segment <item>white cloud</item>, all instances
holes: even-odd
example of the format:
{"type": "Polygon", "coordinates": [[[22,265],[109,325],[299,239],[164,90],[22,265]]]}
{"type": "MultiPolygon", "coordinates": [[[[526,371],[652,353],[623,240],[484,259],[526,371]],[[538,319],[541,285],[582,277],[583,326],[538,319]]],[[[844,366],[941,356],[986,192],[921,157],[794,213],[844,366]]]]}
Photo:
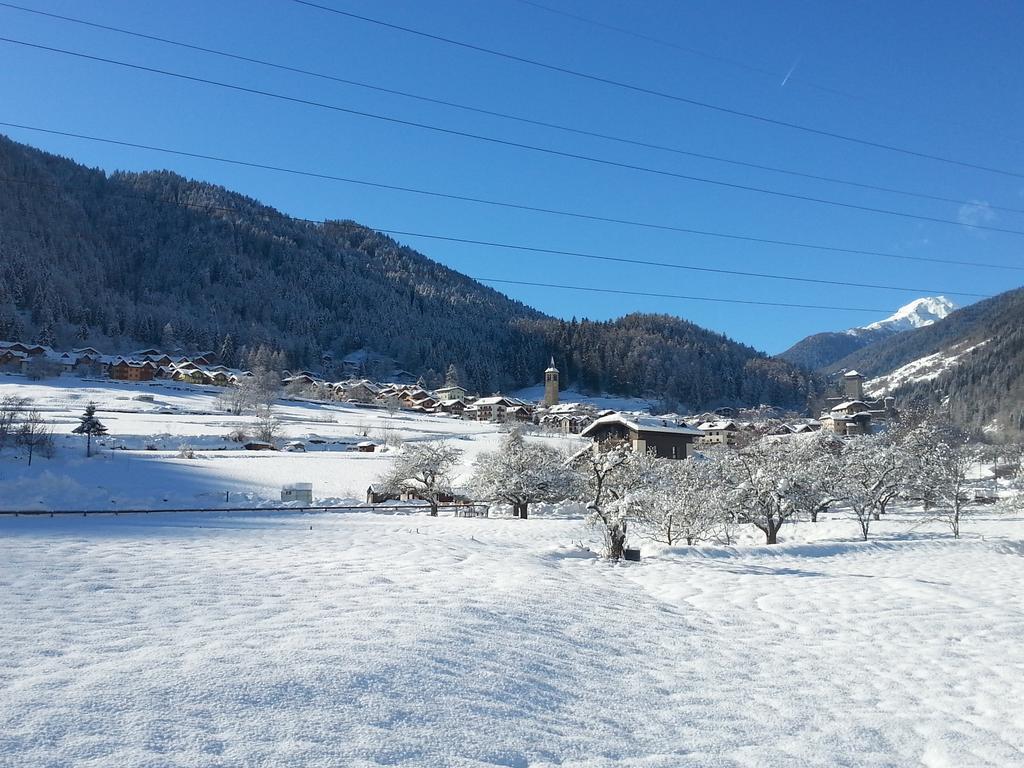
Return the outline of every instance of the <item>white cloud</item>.
{"type": "Polygon", "coordinates": [[[961,205],[957,214],[957,220],[962,224],[970,226],[976,226],[989,224],[996,219],[996,214],[992,209],[989,203],[985,201],[973,200],[968,203],[961,205]]]}

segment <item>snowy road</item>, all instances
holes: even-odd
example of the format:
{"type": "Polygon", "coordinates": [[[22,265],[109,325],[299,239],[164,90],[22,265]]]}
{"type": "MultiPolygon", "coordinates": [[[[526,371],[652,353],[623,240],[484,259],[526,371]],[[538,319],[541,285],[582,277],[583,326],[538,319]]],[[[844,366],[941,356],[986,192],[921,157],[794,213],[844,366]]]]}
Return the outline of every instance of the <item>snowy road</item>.
{"type": "Polygon", "coordinates": [[[398,518],[368,514],[267,516],[178,516],[0,519],[0,764],[7,766],[613,766],[1008,766],[1024,764],[1024,543],[1011,538],[957,541],[935,538],[856,544],[832,543],[661,554],[619,567],[583,555],[572,543],[591,536],[579,521],[398,518]]]}

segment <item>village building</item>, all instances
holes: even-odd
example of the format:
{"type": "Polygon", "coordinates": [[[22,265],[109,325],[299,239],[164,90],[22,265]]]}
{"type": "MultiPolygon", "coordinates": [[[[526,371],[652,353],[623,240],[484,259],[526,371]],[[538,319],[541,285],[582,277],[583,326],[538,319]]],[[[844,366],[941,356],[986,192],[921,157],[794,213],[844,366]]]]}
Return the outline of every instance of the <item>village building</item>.
{"type": "Polygon", "coordinates": [[[591,423],[598,414],[596,409],[588,403],[580,403],[566,402],[547,407],[541,406],[535,413],[535,421],[538,425],[566,434],[577,434],[584,428],[591,423]]]}
{"type": "Polygon", "coordinates": [[[898,417],[895,406],[895,398],[890,397],[871,399],[865,397],[864,386],[864,376],[853,369],[843,375],[843,396],[826,398],[827,409],[820,416],[821,429],[839,435],[847,436],[871,434],[885,427],[888,423],[898,417]]]}
{"type": "Polygon", "coordinates": [[[452,400],[466,400],[468,393],[463,387],[456,385],[448,385],[434,390],[434,395],[439,401],[452,400]]]}
{"type": "Polygon", "coordinates": [[[452,400],[442,400],[437,407],[440,412],[454,416],[463,416],[467,406],[466,402],[461,399],[456,399],[452,400]]]}
{"type": "Polygon", "coordinates": [[[704,435],[701,431],[667,418],[611,413],[598,418],[580,433],[582,437],[590,437],[594,442],[595,449],[616,444],[627,444],[636,452],[652,452],[657,458],[686,459],[692,452],[691,447],[697,439],[704,435]]]}
{"type": "Polygon", "coordinates": [[[148,381],[154,379],[158,368],[156,364],[149,361],[142,362],[135,360],[127,360],[119,357],[116,362],[109,366],[108,375],[110,379],[129,381],[148,381]]]}
{"type": "Polygon", "coordinates": [[[357,381],[344,383],[342,386],[343,398],[349,401],[360,403],[371,403],[382,394],[382,390],[375,384],[367,380],[363,379],[357,381]]]}
{"type": "Polygon", "coordinates": [[[703,447],[721,446],[732,447],[736,446],[739,429],[735,422],[722,420],[702,423],[697,428],[704,434],[696,440],[697,444],[703,447]]]}
{"type": "Polygon", "coordinates": [[[516,414],[529,414],[528,420],[532,422],[532,407],[527,403],[516,398],[499,395],[488,397],[480,398],[465,409],[465,414],[471,414],[475,419],[501,422],[511,418],[522,418],[516,414]],[[510,417],[508,412],[512,408],[523,409],[515,411],[510,417]]]}
{"type": "Polygon", "coordinates": [[[553,356],[552,356],[549,366],[545,371],[544,378],[545,388],[544,405],[549,408],[559,403],[559,372],[555,365],[553,356]]]}
{"type": "Polygon", "coordinates": [[[19,373],[22,371],[22,364],[28,357],[26,352],[9,348],[4,349],[0,349],[0,371],[19,373]]]}

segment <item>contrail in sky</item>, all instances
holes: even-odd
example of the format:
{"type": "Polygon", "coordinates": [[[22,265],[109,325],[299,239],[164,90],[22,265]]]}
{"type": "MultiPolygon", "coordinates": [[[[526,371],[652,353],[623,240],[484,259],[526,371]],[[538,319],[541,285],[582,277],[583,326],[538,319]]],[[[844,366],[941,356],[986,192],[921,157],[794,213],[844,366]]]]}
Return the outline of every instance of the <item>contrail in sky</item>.
{"type": "Polygon", "coordinates": [[[800,62],[800,57],[798,57],[789,70],[780,84],[780,88],[785,86],[793,73],[800,62]]]}

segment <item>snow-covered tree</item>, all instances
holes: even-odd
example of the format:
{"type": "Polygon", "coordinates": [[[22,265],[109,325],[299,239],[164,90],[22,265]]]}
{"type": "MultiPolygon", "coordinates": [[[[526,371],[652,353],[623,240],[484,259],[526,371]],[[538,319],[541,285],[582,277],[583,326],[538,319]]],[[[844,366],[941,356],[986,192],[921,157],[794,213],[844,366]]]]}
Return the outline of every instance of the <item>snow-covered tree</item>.
{"type": "Polygon", "coordinates": [[[801,515],[816,523],[820,514],[842,499],[844,491],[843,484],[844,469],[842,456],[844,444],[837,436],[820,432],[805,435],[796,435],[786,439],[793,442],[793,473],[794,489],[792,500],[801,515]]]}
{"type": "Polygon", "coordinates": [[[451,473],[461,457],[462,451],[440,441],[405,444],[402,452],[398,454],[390,470],[380,481],[381,490],[391,493],[411,493],[428,502],[430,506],[430,515],[436,517],[438,513],[439,498],[452,492],[451,473]]]}
{"type": "Polygon", "coordinates": [[[867,540],[872,520],[879,520],[890,502],[905,490],[909,469],[907,452],[902,443],[896,443],[884,436],[861,436],[850,439],[845,448],[842,465],[842,489],[843,497],[852,510],[860,528],[863,539],[867,540]]]}
{"type": "Polygon", "coordinates": [[[246,397],[249,404],[255,407],[260,406],[271,406],[281,393],[281,380],[280,375],[277,371],[264,368],[253,368],[251,376],[243,378],[239,385],[246,393],[246,397]]]}
{"type": "Polygon", "coordinates": [[[475,463],[471,485],[479,498],[500,500],[512,506],[514,516],[523,519],[527,519],[529,506],[534,503],[560,501],[572,495],[573,474],[566,469],[563,455],[551,447],[525,440],[521,428],[512,429],[497,451],[481,454],[475,463]]]}
{"type": "Polygon", "coordinates": [[[718,458],[729,477],[732,489],[732,502],[736,505],[739,522],[750,523],[765,534],[767,544],[777,544],[779,529],[799,512],[800,468],[799,446],[790,438],[766,437],[741,450],[724,454],[718,458]]]}
{"type": "Polygon", "coordinates": [[[973,490],[968,482],[968,474],[979,458],[978,447],[972,443],[964,432],[939,419],[932,418],[923,422],[908,437],[907,443],[914,459],[911,487],[915,488],[917,494],[934,501],[936,505],[935,516],[948,524],[955,538],[959,538],[962,515],[966,506],[973,499],[973,490]]]}
{"type": "Polygon", "coordinates": [[[98,419],[95,415],[96,409],[96,404],[92,402],[88,403],[82,416],[79,417],[80,424],[71,431],[75,434],[82,434],[87,436],[87,457],[91,456],[91,440],[93,436],[101,436],[107,434],[107,429],[98,419]]]}
{"type": "Polygon", "coordinates": [[[651,485],[657,485],[661,479],[660,461],[650,454],[634,452],[628,445],[611,445],[605,450],[588,450],[575,459],[574,466],[579,474],[580,496],[587,504],[589,522],[601,528],[605,538],[607,557],[616,561],[623,556],[629,524],[643,516],[644,489],[651,485]]]}
{"type": "Polygon", "coordinates": [[[639,492],[642,525],[652,539],[671,545],[683,542],[689,545],[713,539],[728,538],[726,530],[730,523],[726,480],[717,461],[689,459],[681,461],[668,461],[661,464],[659,478],[639,492]]]}

